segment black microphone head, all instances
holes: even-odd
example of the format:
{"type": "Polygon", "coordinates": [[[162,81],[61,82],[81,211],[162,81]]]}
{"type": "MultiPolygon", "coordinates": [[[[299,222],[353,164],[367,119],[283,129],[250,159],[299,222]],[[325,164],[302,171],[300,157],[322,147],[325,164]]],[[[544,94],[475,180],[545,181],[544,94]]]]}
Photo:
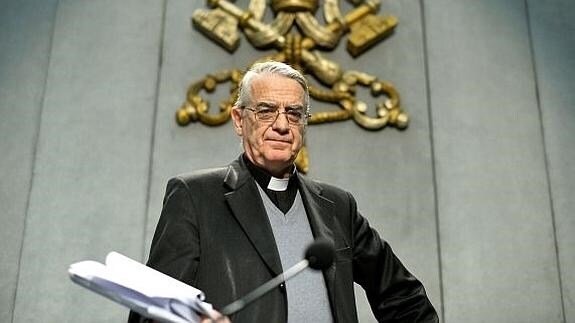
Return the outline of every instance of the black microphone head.
{"type": "Polygon", "coordinates": [[[305,254],[305,258],[309,263],[309,267],[316,270],[322,270],[328,268],[333,263],[335,255],[335,251],[334,247],[331,242],[325,239],[320,238],[315,241],[311,244],[308,247],[305,254]]]}

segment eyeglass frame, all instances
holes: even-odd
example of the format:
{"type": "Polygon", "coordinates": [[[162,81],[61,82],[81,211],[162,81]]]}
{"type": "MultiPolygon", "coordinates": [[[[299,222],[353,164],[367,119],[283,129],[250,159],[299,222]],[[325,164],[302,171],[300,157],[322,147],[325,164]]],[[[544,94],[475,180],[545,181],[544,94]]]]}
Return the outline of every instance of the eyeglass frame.
{"type": "Polygon", "coordinates": [[[280,114],[284,114],[289,125],[292,126],[302,126],[307,125],[307,122],[311,115],[303,106],[296,106],[298,107],[291,106],[285,107],[283,111],[280,111],[280,109],[272,104],[261,103],[255,108],[247,106],[242,107],[242,109],[246,109],[253,112],[256,119],[259,122],[267,124],[272,124],[276,122],[280,114]],[[268,120],[261,120],[261,116],[258,116],[259,113],[263,112],[263,110],[273,110],[275,113],[275,118],[268,120]],[[295,111],[301,113],[300,121],[294,122],[289,119],[289,113],[295,111]]]}

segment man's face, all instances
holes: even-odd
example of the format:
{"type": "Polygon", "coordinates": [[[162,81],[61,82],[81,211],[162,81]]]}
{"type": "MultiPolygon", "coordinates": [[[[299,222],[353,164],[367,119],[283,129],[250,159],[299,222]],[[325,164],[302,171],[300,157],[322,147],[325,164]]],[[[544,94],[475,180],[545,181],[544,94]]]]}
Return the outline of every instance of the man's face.
{"type": "MultiPolygon", "coordinates": [[[[236,133],[242,137],[243,144],[246,155],[255,165],[265,169],[276,177],[283,177],[293,163],[302,145],[305,125],[290,124],[284,114],[280,113],[273,122],[264,122],[256,117],[255,112],[248,109],[243,110],[235,108],[231,111],[236,133]]],[[[298,82],[292,79],[277,75],[265,74],[254,77],[251,84],[251,104],[246,108],[255,109],[266,107],[276,108],[281,112],[297,108],[305,110],[304,105],[304,90],[298,82]]]]}

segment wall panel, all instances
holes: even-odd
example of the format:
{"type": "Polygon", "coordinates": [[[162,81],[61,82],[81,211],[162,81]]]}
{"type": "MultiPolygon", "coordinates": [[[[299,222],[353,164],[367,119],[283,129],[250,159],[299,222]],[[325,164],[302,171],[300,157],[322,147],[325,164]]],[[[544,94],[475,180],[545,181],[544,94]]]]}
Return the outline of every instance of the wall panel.
{"type": "Polygon", "coordinates": [[[566,0],[545,1],[528,1],[529,14],[531,26],[538,86],[550,178],[561,273],[564,308],[567,322],[575,322],[575,273],[572,269],[575,265],[575,219],[573,215],[575,204],[573,197],[575,190],[575,173],[572,163],[575,158],[575,57],[575,42],[573,38],[575,31],[575,2],[566,0]]]}
{"type": "Polygon", "coordinates": [[[34,172],[34,184],[31,193],[15,309],[14,322],[90,322],[119,321],[125,319],[127,311],[122,307],[75,285],[68,279],[66,270],[72,262],[87,259],[103,260],[108,251],[115,250],[130,256],[139,256],[143,236],[148,179],[152,117],[154,111],[162,12],[162,1],[60,1],[56,21],[35,165],[34,172]]]}
{"type": "Polygon", "coordinates": [[[0,207],[0,236],[2,240],[0,251],[0,322],[10,322],[12,318],[17,282],[26,211],[30,189],[35,148],[44,87],[48,63],[48,54],[51,43],[51,38],[57,1],[1,1],[0,6],[0,155],[0,207]]]}
{"type": "Polygon", "coordinates": [[[440,0],[425,2],[429,55],[430,83],[434,145],[436,157],[438,201],[442,258],[445,322],[559,322],[562,318],[551,212],[539,115],[538,110],[526,12],[525,1],[462,1],[440,0]]]}

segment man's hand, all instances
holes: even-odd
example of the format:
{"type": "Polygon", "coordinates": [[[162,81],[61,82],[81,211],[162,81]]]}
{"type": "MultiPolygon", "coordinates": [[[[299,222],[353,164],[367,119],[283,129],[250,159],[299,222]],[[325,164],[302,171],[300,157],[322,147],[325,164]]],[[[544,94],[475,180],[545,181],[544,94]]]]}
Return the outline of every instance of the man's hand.
{"type": "Polygon", "coordinates": [[[231,323],[231,322],[228,317],[224,316],[216,310],[212,310],[210,313],[211,318],[207,316],[202,316],[201,319],[201,323],[231,323]]]}

